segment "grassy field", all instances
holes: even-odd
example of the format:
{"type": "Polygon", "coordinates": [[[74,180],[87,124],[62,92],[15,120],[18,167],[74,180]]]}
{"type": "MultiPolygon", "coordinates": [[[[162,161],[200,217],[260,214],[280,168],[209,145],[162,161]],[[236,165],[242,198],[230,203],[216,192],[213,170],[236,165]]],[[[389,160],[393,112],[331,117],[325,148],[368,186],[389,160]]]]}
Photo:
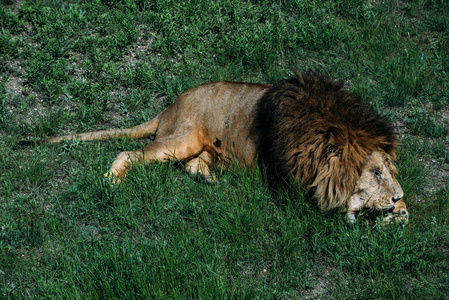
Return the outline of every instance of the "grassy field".
{"type": "Polygon", "coordinates": [[[236,0],[150,1],[104,0],[34,1],[0,0],[0,299],[7,299],[192,299],[303,299],[444,299],[449,297],[449,4],[446,0],[365,1],[361,0],[236,0]],[[45,137],[103,129],[126,127],[148,120],[173,102],[177,95],[194,86],[208,81],[225,80],[273,83],[292,74],[296,70],[321,73],[343,81],[347,87],[394,123],[401,140],[398,156],[399,178],[411,216],[409,223],[386,226],[359,224],[348,227],[341,212],[322,214],[298,190],[287,191],[280,197],[273,197],[259,170],[215,170],[220,183],[208,185],[204,179],[189,176],[179,164],[135,166],[122,185],[113,186],[102,179],[118,152],[137,149],[149,141],[125,139],[99,142],[71,142],[20,149],[15,145],[20,139],[37,140],[45,137]]]}

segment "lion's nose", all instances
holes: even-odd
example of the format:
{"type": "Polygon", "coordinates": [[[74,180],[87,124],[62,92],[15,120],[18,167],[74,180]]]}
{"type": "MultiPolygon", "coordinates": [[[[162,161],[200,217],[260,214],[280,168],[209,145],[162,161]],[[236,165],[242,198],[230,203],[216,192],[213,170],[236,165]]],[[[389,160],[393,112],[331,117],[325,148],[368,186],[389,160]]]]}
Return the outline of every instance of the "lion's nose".
{"type": "Polygon", "coordinates": [[[395,203],[403,198],[403,193],[394,193],[394,194],[392,198],[393,203],[395,203]]]}
{"type": "Polygon", "coordinates": [[[398,190],[394,188],[393,189],[393,195],[392,199],[393,203],[395,203],[403,198],[404,194],[402,190],[402,188],[398,188],[400,189],[398,190]]]}
{"type": "Polygon", "coordinates": [[[401,197],[392,197],[393,204],[394,203],[395,203],[400,200],[402,199],[402,195],[401,197]]]}

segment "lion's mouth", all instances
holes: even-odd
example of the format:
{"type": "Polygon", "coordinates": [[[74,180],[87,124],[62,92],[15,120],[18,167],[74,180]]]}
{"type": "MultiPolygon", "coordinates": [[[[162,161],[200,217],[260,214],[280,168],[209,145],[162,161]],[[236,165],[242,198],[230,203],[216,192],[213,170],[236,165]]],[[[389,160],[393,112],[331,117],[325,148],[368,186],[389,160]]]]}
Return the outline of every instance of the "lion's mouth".
{"type": "Polygon", "coordinates": [[[393,214],[394,212],[394,204],[392,207],[388,209],[384,209],[383,211],[384,213],[388,213],[393,214]]]}
{"type": "Polygon", "coordinates": [[[384,217],[391,214],[396,214],[394,211],[394,206],[393,206],[389,208],[380,209],[373,207],[375,206],[372,207],[358,212],[356,218],[360,217],[363,219],[375,220],[379,217],[384,217]]]}

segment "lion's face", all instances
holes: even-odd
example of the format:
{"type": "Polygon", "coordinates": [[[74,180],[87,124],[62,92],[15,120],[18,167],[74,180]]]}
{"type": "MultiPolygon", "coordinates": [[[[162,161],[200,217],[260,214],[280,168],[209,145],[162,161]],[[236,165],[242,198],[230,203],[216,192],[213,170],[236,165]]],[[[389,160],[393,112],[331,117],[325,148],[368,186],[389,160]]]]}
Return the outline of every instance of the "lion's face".
{"type": "Polygon", "coordinates": [[[373,212],[383,213],[385,222],[389,222],[392,219],[402,219],[407,220],[408,216],[408,212],[402,199],[403,195],[403,191],[400,185],[394,176],[396,170],[388,154],[376,151],[368,156],[355,191],[350,200],[348,214],[348,218],[349,222],[353,223],[361,209],[366,209],[373,212]]]}

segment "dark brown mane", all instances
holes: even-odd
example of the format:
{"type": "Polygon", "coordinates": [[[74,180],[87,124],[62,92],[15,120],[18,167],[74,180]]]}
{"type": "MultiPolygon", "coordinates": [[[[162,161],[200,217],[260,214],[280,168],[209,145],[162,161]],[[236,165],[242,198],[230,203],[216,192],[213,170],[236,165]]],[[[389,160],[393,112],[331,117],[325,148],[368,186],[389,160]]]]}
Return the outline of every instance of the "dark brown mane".
{"type": "Polygon", "coordinates": [[[260,158],[266,166],[268,174],[282,180],[292,177],[312,193],[319,207],[324,210],[345,206],[354,190],[367,156],[374,151],[384,151],[394,159],[398,140],[391,125],[349,92],[343,89],[343,84],[322,76],[299,74],[275,85],[260,99],[253,129],[260,138],[258,145],[260,158]]]}

